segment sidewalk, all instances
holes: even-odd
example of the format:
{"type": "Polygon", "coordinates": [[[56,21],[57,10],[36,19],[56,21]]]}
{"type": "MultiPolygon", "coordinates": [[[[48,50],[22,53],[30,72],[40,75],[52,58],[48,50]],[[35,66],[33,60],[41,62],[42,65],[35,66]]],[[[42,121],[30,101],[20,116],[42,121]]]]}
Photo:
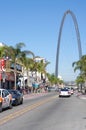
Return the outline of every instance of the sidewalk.
{"type": "Polygon", "coordinates": [[[86,99],[86,94],[78,93],[77,96],[78,98],[82,99],[86,99]]]}
{"type": "Polygon", "coordinates": [[[23,96],[25,100],[26,99],[32,99],[37,97],[46,95],[48,92],[44,92],[40,93],[32,93],[26,94],[23,96]]]}

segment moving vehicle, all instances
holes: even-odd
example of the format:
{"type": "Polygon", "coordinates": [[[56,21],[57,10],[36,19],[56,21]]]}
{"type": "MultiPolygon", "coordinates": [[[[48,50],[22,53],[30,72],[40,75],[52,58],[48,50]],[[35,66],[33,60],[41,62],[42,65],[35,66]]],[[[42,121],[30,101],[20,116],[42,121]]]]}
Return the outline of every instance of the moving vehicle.
{"type": "Polygon", "coordinates": [[[20,104],[23,104],[23,94],[21,93],[17,90],[9,89],[11,90],[8,90],[11,95],[12,93],[12,105],[15,105],[16,106],[20,104]]]}
{"type": "Polygon", "coordinates": [[[72,96],[74,92],[74,89],[71,87],[63,87],[69,90],[71,94],[72,96]]]}
{"type": "Polygon", "coordinates": [[[0,89],[0,111],[1,113],[3,109],[6,108],[10,108],[11,110],[12,106],[12,95],[5,89],[0,89]]]}
{"type": "Polygon", "coordinates": [[[62,88],[59,92],[59,97],[70,97],[71,95],[71,93],[69,89],[67,88],[62,88]]]}

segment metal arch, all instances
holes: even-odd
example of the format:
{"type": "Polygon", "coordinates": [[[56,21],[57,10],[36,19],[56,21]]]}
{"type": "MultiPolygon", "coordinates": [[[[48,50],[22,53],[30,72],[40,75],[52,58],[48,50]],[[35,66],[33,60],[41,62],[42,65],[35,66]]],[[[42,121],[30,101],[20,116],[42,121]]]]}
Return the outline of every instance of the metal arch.
{"type": "Polygon", "coordinates": [[[60,43],[62,31],[63,26],[66,15],[70,14],[72,17],[74,24],[76,32],[77,39],[78,47],[79,55],[79,59],[81,59],[82,54],[81,43],[80,39],[80,35],[77,22],[76,18],[72,11],[68,10],[64,13],[64,14],[62,19],[60,28],[59,32],[58,41],[57,48],[56,59],[56,63],[55,74],[57,78],[58,76],[58,67],[59,55],[60,43]]]}

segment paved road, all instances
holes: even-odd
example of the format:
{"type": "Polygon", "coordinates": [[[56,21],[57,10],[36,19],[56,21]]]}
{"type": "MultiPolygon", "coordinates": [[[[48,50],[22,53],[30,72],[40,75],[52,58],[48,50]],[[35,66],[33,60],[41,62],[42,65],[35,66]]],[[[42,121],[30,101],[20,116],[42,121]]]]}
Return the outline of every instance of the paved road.
{"type": "Polygon", "coordinates": [[[26,103],[28,104],[27,107],[25,105],[23,110],[23,108],[17,112],[19,113],[16,114],[15,110],[12,116],[11,114],[8,119],[10,120],[6,122],[7,123],[1,125],[0,128],[0,130],[5,130],[3,129],[10,130],[8,129],[17,130],[86,130],[86,100],[79,99],[79,98],[74,95],[72,97],[68,98],[58,98],[57,94],[48,94],[50,95],[45,95],[43,98],[42,96],[38,99],[34,100],[33,104],[31,106],[30,101],[30,100],[26,103]]]}
{"type": "MultiPolygon", "coordinates": [[[[51,93],[47,92],[44,92],[42,93],[31,93],[24,95],[24,99],[27,100],[25,99],[29,100],[27,99],[33,99],[39,97],[44,96],[51,93]]],[[[74,91],[74,95],[80,99],[82,99],[86,100],[86,94],[79,93],[77,90],[75,93],[74,91]]],[[[58,92],[57,91],[57,93],[58,93],[58,92]]]]}

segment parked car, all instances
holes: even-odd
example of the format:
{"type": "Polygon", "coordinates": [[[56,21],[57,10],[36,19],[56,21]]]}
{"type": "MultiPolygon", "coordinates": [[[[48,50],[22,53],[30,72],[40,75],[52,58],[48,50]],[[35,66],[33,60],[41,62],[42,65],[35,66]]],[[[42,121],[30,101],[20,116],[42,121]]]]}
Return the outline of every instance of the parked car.
{"type": "Polygon", "coordinates": [[[48,87],[48,92],[57,92],[58,91],[57,87],[48,87]]]}
{"type": "Polygon", "coordinates": [[[7,91],[9,90],[4,89],[0,89],[0,112],[2,112],[2,110],[6,108],[10,108],[11,110],[12,106],[12,95],[7,91]]]}
{"type": "Polygon", "coordinates": [[[69,89],[67,88],[62,88],[59,92],[59,97],[70,97],[71,95],[71,93],[69,89]]]}
{"type": "Polygon", "coordinates": [[[17,90],[9,89],[11,90],[8,90],[11,95],[12,93],[12,105],[15,105],[16,106],[20,104],[23,104],[23,94],[21,93],[17,90]]]}

